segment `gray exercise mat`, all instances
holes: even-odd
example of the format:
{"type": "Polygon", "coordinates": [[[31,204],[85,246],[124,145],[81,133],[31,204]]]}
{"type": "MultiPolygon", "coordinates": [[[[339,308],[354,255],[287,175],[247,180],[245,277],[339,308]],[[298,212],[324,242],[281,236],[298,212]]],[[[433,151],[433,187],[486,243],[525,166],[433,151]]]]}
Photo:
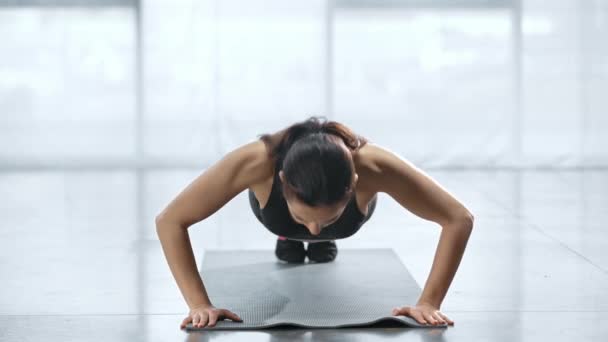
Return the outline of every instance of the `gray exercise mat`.
{"type": "Polygon", "coordinates": [[[250,330],[282,326],[310,328],[330,328],[378,326],[427,327],[444,327],[448,325],[420,325],[413,318],[402,316],[392,316],[391,312],[393,307],[416,304],[421,292],[420,288],[392,249],[340,249],[335,261],[328,263],[287,264],[278,261],[272,250],[226,251],[212,250],[205,253],[201,269],[201,276],[214,306],[231,310],[244,319],[241,323],[228,320],[218,321],[215,327],[193,328],[191,323],[186,326],[187,330],[245,329],[250,330]]]}

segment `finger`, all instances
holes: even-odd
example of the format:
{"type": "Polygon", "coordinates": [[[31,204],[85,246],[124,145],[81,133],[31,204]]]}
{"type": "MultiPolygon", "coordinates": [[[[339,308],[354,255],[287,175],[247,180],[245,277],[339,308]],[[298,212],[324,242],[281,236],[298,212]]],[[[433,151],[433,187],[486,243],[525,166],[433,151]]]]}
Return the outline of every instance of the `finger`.
{"type": "Polygon", "coordinates": [[[200,327],[202,319],[202,314],[199,313],[195,313],[193,316],[193,326],[198,328],[199,327],[200,327]]]}
{"type": "Polygon", "coordinates": [[[412,316],[419,324],[428,324],[428,322],[420,312],[414,312],[412,316]]]}
{"type": "Polygon", "coordinates": [[[204,312],[201,316],[200,326],[202,327],[206,326],[208,322],[209,314],[206,312],[204,312]]]}
{"type": "Polygon", "coordinates": [[[209,319],[208,326],[212,327],[215,326],[216,322],[217,322],[218,314],[214,312],[213,312],[209,314],[209,319]]]}
{"type": "Polygon", "coordinates": [[[203,326],[203,319],[204,315],[200,313],[196,313],[195,316],[197,320],[196,327],[198,328],[202,326],[203,326]]]}
{"type": "Polygon", "coordinates": [[[428,324],[428,320],[424,317],[420,311],[416,310],[412,310],[412,308],[408,306],[403,306],[405,307],[398,308],[394,308],[393,310],[393,314],[396,315],[403,315],[408,316],[412,318],[418,322],[420,324],[428,324]]]}
{"type": "Polygon", "coordinates": [[[422,324],[427,324],[427,322],[420,311],[416,310],[411,310],[409,307],[407,311],[407,316],[408,316],[414,319],[417,323],[422,324]]]}
{"type": "Polygon", "coordinates": [[[452,325],[455,323],[450,319],[446,316],[446,315],[441,312],[438,312],[438,313],[448,324],[452,325]]]}
{"type": "Polygon", "coordinates": [[[402,307],[394,307],[392,311],[393,315],[410,315],[410,307],[406,306],[402,307]]]}
{"type": "Polygon", "coordinates": [[[433,318],[431,314],[424,312],[423,311],[423,316],[425,320],[431,324],[436,324],[436,320],[433,318]]]}
{"type": "Polygon", "coordinates": [[[194,314],[193,317],[193,326],[197,327],[200,321],[200,317],[201,318],[199,314],[194,314]]]}
{"type": "Polygon", "coordinates": [[[433,313],[433,318],[440,324],[446,324],[445,320],[439,315],[438,311],[437,311],[433,313]]]}
{"type": "Polygon", "coordinates": [[[240,322],[243,320],[239,316],[232,312],[228,310],[224,310],[224,312],[223,312],[226,317],[234,321],[240,322]]]}
{"type": "Polygon", "coordinates": [[[192,321],[192,318],[189,316],[185,318],[182,322],[180,326],[180,328],[184,328],[186,325],[192,321]]]}
{"type": "Polygon", "coordinates": [[[406,307],[396,308],[393,309],[393,313],[396,315],[403,315],[408,316],[412,318],[418,322],[420,324],[427,324],[427,322],[424,318],[420,312],[421,311],[414,310],[413,311],[411,307],[405,306],[406,307]]]}

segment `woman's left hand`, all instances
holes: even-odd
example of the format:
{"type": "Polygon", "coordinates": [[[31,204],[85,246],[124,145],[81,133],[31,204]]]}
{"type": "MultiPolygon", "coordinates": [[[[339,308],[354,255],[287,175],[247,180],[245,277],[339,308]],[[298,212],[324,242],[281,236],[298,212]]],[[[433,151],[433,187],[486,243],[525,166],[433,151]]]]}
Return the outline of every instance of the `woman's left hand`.
{"type": "Polygon", "coordinates": [[[409,306],[397,307],[392,310],[392,314],[395,316],[399,315],[408,316],[414,319],[421,324],[445,324],[454,325],[454,322],[438,310],[435,306],[428,304],[423,303],[419,303],[414,306],[409,306]]]}

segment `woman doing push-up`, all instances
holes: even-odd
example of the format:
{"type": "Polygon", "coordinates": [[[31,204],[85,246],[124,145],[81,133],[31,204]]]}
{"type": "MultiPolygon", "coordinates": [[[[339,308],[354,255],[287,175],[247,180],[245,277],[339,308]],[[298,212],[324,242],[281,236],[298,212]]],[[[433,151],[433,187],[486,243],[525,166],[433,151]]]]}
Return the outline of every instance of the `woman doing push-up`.
{"type": "Polygon", "coordinates": [[[440,307],[459,265],[473,226],[473,214],[452,195],[429,176],[410,162],[387,149],[371,142],[341,123],[314,116],[274,133],[266,134],[229,152],[216,163],[207,169],[174,198],[156,218],[156,229],[169,266],[190,310],[180,327],[192,322],[193,327],[214,326],[218,319],[242,320],[238,315],[224,308],[217,308],[211,303],[197,269],[187,230],[192,225],[209,217],[242,191],[247,190],[252,211],[259,222],[277,237],[275,249],[276,257],[284,263],[303,263],[307,257],[310,262],[332,262],[338,255],[337,240],[352,236],[368,221],[375,209],[378,193],[386,193],[409,211],[422,218],[439,224],[442,230],[430,273],[419,299],[415,305],[394,308],[392,314],[409,316],[422,324],[453,324],[452,320],[440,311],[440,307]]]}

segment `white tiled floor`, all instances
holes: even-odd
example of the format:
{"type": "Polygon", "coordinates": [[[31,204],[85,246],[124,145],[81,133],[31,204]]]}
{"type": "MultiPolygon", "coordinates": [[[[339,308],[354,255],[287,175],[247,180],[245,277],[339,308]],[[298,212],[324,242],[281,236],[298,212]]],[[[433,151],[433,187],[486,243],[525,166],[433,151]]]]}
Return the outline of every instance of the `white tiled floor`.
{"type": "MultiPolygon", "coordinates": [[[[466,253],[441,309],[457,323],[446,330],[354,329],[349,330],[184,333],[178,327],[186,312],[186,306],[170,273],[155,234],[153,217],[199,170],[86,171],[70,170],[41,170],[37,171],[0,173],[0,192],[3,198],[0,209],[0,276],[3,284],[0,293],[0,340],[79,340],[216,340],[279,341],[300,338],[307,340],[447,340],[539,341],[600,340],[608,336],[608,235],[602,226],[608,217],[608,171],[427,171],[475,214],[476,222],[466,253]]],[[[393,247],[419,284],[423,285],[430,266],[439,234],[440,226],[414,216],[385,194],[381,194],[374,216],[354,237],[338,241],[339,248],[393,247]]],[[[266,249],[271,254],[275,239],[255,218],[249,208],[246,193],[242,193],[211,217],[189,229],[198,264],[205,249],[266,249]]]]}

